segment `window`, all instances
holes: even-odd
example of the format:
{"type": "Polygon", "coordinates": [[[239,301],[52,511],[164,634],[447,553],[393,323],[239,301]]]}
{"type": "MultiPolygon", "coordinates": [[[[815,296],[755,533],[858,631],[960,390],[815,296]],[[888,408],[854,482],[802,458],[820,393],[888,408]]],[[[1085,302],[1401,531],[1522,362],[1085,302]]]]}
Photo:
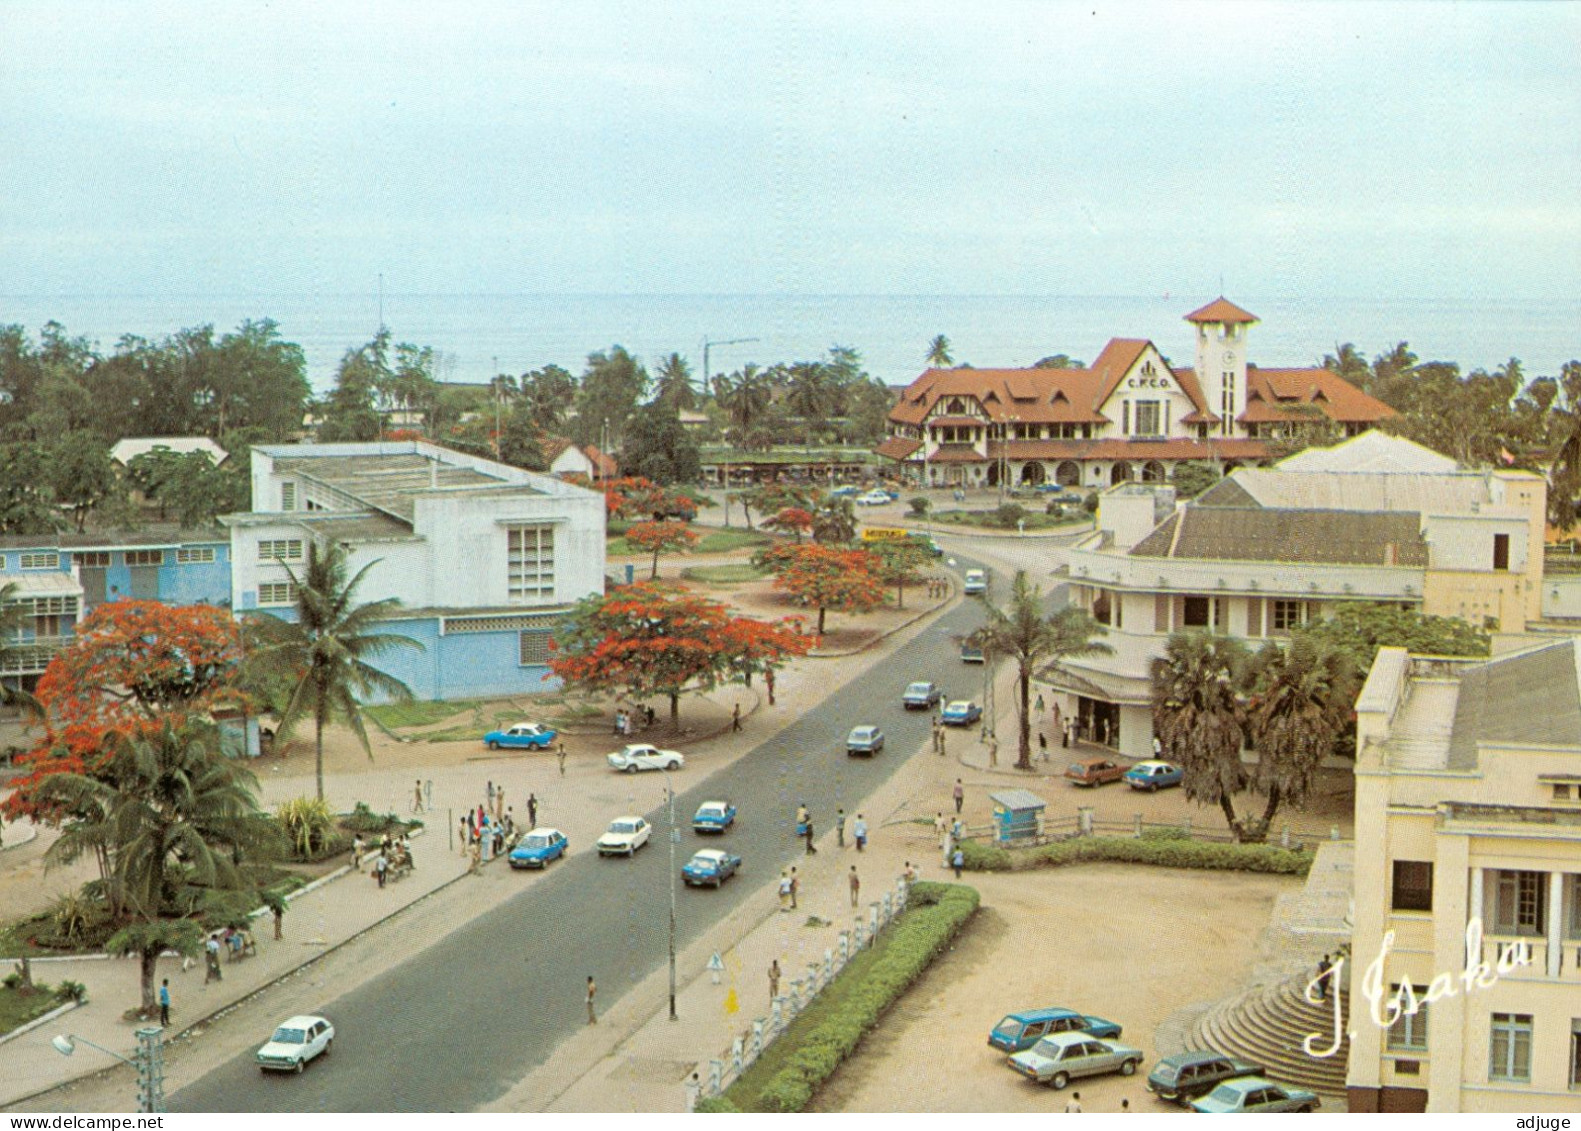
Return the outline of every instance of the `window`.
{"type": "Polygon", "coordinates": [[[1272,603],[1272,631],[1276,633],[1288,633],[1306,622],[1306,603],[1302,601],[1275,599],[1272,603]]]}
{"type": "Polygon", "coordinates": [[[176,549],[176,559],[178,564],[189,564],[212,563],[216,560],[216,553],[214,547],[189,547],[176,549]]]}
{"type": "Polygon", "coordinates": [[[300,561],[303,557],[303,543],[301,539],[280,539],[278,540],[261,540],[258,544],[259,562],[278,561],[300,561]]]}
{"type": "Polygon", "coordinates": [[[1501,870],[1495,873],[1493,931],[1499,934],[1541,936],[1545,929],[1546,874],[1534,871],[1501,870]]]}
{"type": "Polygon", "coordinates": [[[1189,628],[1207,628],[1210,623],[1210,598],[1199,596],[1188,596],[1183,599],[1183,626],[1189,628]]]}
{"type": "Polygon", "coordinates": [[[260,606],[287,606],[292,605],[297,601],[298,589],[295,583],[283,582],[281,583],[261,583],[259,587],[259,598],[258,602],[260,606]]]}
{"type": "Polygon", "coordinates": [[[1552,791],[1552,799],[1556,801],[1568,801],[1572,800],[1572,788],[1569,784],[1563,783],[1553,783],[1551,787],[1552,791]]]}
{"type": "Polygon", "coordinates": [[[293,481],[283,481],[280,486],[281,498],[281,510],[287,512],[295,511],[297,507],[297,484],[293,481]]]}
{"type": "Polygon", "coordinates": [[[78,551],[73,553],[73,559],[76,565],[83,568],[108,568],[111,563],[111,554],[107,551],[78,551]]]}
{"type": "Polygon", "coordinates": [[[1100,624],[1112,627],[1120,627],[1120,601],[1118,595],[1105,590],[1095,590],[1091,611],[1092,618],[1100,624]]]}
{"type": "Polygon", "coordinates": [[[551,653],[550,648],[551,632],[547,630],[525,630],[519,633],[519,663],[523,666],[548,664],[551,653]]]}
{"type": "Polygon", "coordinates": [[[1567,897],[1569,912],[1567,927],[1567,934],[1570,939],[1581,940],[1581,874],[1570,874],[1566,879],[1567,897]]]}
{"type": "Polygon", "coordinates": [[[1397,911],[1431,911],[1433,890],[1433,863],[1397,860],[1393,862],[1393,893],[1391,907],[1397,911]]]}
{"type": "Polygon", "coordinates": [[[1532,1037],[1533,1017],[1527,1014],[1492,1013],[1489,1079],[1527,1083],[1530,1079],[1530,1057],[1532,1037]]]}
{"type": "Polygon", "coordinates": [[[552,597],[554,593],[554,532],[551,526],[516,526],[508,528],[508,599],[515,601],[541,597],[552,597]]]}
{"type": "MultiPolygon", "coordinates": [[[[1412,986],[1418,1008],[1415,1013],[1402,1012],[1390,1028],[1388,1034],[1387,1047],[1391,1050],[1424,1053],[1428,1048],[1428,1025],[1429,1007],[1425,999],[1427,986],[1412,986]]],[[[1398,993],[1402,987],[1396,985],[1391,988],[1391,993],[1398,993]]]]}
{"type": "Polygon", "coordinates": [[[19,567],[24,570],[53,570],[59,568],[59,552],[33,552],[19,554],[19,567]]]}
{"type": "Polygon", "coordinates": [[[160,566],[164,564],[164,552],[160,550],[129,550],[124,553],[127,567],[144,566],[160,566]]]}
{"type": "Polygon", "coordinates": [[[1497,571],[1505,571],[1509,569],[1509,558],[1510,538],[1509,534],[1495,534],[1493,549],[1493,569],[1497,571]]]}
{"type": "Polygon", "coordinates": [[[1222,435],[1229,435],[1233,432],[1235,420],[1235,373],[1227,371],[1222,373],[1221,408],[1220,414],[1221,420],[1220,429],[1222,435]]]}
{"type": "Polygon", "coordinates": [[[1573,1088],[1581,1086],[1581,1019],[1572,1019],[1571,1026],[1569,1085],[1573,1088]]]}
{"type": "Polygon", "coordinates": [[[1131,401],[1124,401],[1122,404],[1122,434],[1129,435],[1132,433],[1131,422],[1131,401]]]}
{"type": "Polygon", "coordinates": [[[1135,426],[1135,434],[1145,436],[1156,436],[1162,434],[1162,409],[1160,401],[1138,401],[1136,405],[1135,426]]]}

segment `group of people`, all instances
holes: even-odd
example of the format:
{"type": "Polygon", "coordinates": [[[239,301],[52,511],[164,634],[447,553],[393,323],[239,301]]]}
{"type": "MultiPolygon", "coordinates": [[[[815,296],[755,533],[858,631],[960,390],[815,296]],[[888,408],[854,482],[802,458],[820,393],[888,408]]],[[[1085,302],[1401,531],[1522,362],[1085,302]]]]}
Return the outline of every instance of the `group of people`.
{"type": "MultiPolygon", "coordinates": [[[[397,871],[409,871],[416,868],[411,849],[409,836],[404,832],[396,837],[387,832],[379,838],[378,849],[370,869],[379,887],[383,888],[391,874],[397,871]]],[[[368,851],[368,843],[359,832],[354,836],[352,848],[353,867],[360,872],[364,858],[368,851]]]]}
{"type": "MultiPolygon", "coordinates": [[[[934,827],[939,839],[943,867],[954,869],[955,877],[960,879],[964,866],[964,853],[961,846],[965,833],[965,826],[959,815],[952,820],[946,818],[942,811],[936,814],[934,827]]],[[[961,812],[962,792],[961,781],[957,779],[955,800],[957,814],[961,812]]]]}
{"type": "Polygon", "coordinates": [[[469,858],[469,873],[478,874],[482,863],[504,853],[514,846],[521,833],[535,828],[539,802],[535,794],[529,793],[526,801],[527,821],[523,829],[518,830],[513,808],[505,804],[505,790],[503,785],[496,786],[491,780],[486,783],[485,801],[459,817],[460,851],[469,858]]]}
{"type": "Polygon", "coordinates": [[[930,577],[926,579],[927,595],[930,599],[942,599],[949,596],[950,590],[948,582],[942,578],[930,577]]]}
{"type": "Polygon", "coordinates": [[[1325,953],[1318,963],[1312,985],[1315,999],[1320,1002],[1326,1000],[1332,984],[1338,976],[1338,970],[1347,953],[1343,950],[1333,955],[1325,953]]]}
{"type": "Polygon", "coordinates": [[[630,737],[636,732],[638,725],[637,716],[640,716],[642,730],[654,726],[657,714],[652,707],[646,705],[637,708],[635,712],[619,709],[615,712],[614,725],[614,732],[617,736],[630,737]]]}

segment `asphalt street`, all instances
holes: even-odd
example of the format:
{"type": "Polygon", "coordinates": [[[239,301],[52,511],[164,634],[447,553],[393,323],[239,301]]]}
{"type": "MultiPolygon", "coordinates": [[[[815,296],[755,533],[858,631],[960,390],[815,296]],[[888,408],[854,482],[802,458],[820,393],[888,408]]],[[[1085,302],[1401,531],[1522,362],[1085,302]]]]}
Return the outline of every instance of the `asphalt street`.
{"type": "MultiPolygon", "coordinates": [[[[383,975],[321,1006],[337,1029],[333,1052],[299,1076],[260,1074],[250,1049],[170,1097],[171,1111],[468,1111],[500,1096],[586,1021],[582,990],[588,974],[595,976],[604,1008],[667,961],[669,882],[678,888],[678,946],[700,936],[805,850],[792,829],[797,804],[809,806],[819,836],[829,829],[837,806],[853,816],[861,800],[890,776],[902,760],[927,744],[930,713],[904,711],[899,696],[911,679],[932,679],[956,697],[978,695],[981,671],[960,664],[957,640],[983,620],[980,603],[968,600],[933,623],[905,648],[832,693],[820,707],[703,782],[676,773],[677,866],[699,847],[721,843],[690,832],[690,817],[702,801],[725,797],[736,802],[742,816],[722,843],[744,858],[743,875],[720,890],[685,888],[669,868],[665,809],[648,811],[656,836],[634,859],[600,859],[583,844],[529,888],[383,975]],[[886,729],[887,749],[871,759],[847,757],[843,743],[850,726],[873,722],[886,729]]],[[[1007,581],[995,575],[994,599],[1003,600],[1007,581]]],[[[640,777],[663,789],[653,772],[640,777]]]]}

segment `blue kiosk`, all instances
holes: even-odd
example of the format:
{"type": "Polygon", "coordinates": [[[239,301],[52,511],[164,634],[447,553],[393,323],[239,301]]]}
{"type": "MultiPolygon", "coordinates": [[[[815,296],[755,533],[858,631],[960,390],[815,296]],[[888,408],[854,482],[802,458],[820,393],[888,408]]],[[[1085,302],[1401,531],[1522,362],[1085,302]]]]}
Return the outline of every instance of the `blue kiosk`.
{"type": "Polygon", "coordinates": [[[993,805],[993,816],[998,844],[1007,846],[1034,841],[1042,830],[1045,801],[1029,791],[1022,789],[1011,789],[990,794],[993,805]]]}

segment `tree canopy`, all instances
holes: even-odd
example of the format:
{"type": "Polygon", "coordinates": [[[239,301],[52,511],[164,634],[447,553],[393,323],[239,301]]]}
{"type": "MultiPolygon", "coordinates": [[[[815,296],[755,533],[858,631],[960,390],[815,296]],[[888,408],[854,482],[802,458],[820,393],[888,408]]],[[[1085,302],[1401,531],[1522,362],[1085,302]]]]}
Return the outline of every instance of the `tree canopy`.
{"type": "Polygon", "coordinates": [[[828,609],[850,613],[866,612],[883,605],[885,597],[882,565],[876,555],[864,549],[833,546],[815,543],[781,544],[765,548],[754,557],[755,562],[773,573],[778,587],[789,595],[797,604],[818,609],[817,634],[824,634],[828,609]]]}

